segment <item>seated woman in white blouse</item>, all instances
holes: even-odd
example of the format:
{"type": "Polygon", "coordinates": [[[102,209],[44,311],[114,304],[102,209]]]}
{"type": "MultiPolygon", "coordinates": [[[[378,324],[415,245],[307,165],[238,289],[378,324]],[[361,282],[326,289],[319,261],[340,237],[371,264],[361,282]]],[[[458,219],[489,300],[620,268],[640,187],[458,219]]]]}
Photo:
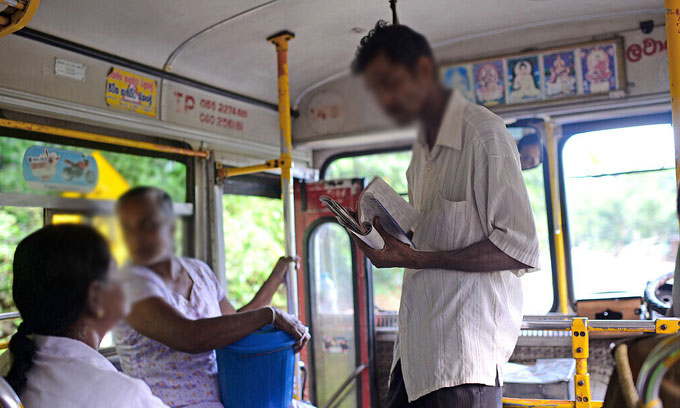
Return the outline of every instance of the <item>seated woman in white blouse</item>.
{"type": "Polygon", "coordinates": [[[121,270],[131,305],[131,312],[114,330],[114,339],[123,371],[133,377],[144,380],[155,395],[170,407],[193,408],[223,408],[220,397],[215,349],[224,347],[270,324],[292,335],[296,340],[295,351],[301,350],[310,338],[305,326],[295,317],[269,306],[275,292],[284,279],[289,264],[296,259],[282,258],[249,304],[238,310],[231,305],[210,267],[200,260],[175,256],[173,252],[175,221],[172,200],[166,192],[155,187],[140,186],[132,189],[119,198],[116,210],[132,262],[121,270]]]}
{"type": "Polygon", "coordinates": [[[70,224],[46,226],[22,240],[15,251],[13,265],[13,290],[14,300],[23,320],[9,344],[9,353],[3,354],[4,361],[0,365],[6,380],[19,396],[25,408],[66,408],[81,407],[116,408],[167,407],[162,401],[153,395],[145,383],[119,372],[98,350],[102,338],[126,313],[127,308],[117,268],[104,238],[92,227],[70,224]]]}

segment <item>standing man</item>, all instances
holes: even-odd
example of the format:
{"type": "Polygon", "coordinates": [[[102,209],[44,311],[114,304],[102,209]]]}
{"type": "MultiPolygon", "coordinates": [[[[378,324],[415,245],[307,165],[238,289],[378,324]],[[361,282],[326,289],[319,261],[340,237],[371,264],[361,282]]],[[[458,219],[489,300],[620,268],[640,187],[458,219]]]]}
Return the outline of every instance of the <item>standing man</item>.
{"type": "Polygon", "coordinates": [[[400,126],[419,121],[420,129],[407,175],[410,201],[421,213],[412,238],[417,251],[386,234],[376,221],[376,228],[386,241],[384,249],[374,250],[355,240],[376,267],[405,267],[399,318],[399,331],[395,349],[387,407],[501,407],[502,368],[514,349],[522,318],[522,295],[520,275],[539,266],[539,246],[527,191],[521,174],[518,150],[502,119],[484,108],[467,102],[460,93],[447,91],[438,80],[437,69],[430,46],[424,37],[405,26],[378,22],[374,29],[360,41],[352,71],[362,75],[367,87],[387,114],[400,126]]]}

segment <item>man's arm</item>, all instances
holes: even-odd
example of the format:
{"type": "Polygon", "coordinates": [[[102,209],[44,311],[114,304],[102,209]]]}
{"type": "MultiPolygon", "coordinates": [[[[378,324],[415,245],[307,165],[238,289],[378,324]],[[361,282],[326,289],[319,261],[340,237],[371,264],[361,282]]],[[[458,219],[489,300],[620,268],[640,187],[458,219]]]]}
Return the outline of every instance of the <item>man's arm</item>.
{"type": "Polygon", "coordinates": [[[351,234],[354,240],[376,267],[403,267],[413,269],[445,269],[466,272],[491,272],[507,270],[526,269],[530,267],[507,255],[487,239],[459,250],[440,252],[422,252],[413,250],[410,246],[400,241],[384,231],[377,217],[374,221],[374,226],[384,239],[385,247],[380,250],[372,249],[362,241],[351,234]]]}
{"type": "Polygon", "coordinates": [[[296,349],[301,350],[310,338],[305,326],[294,317],[276,309],[263,308],[243,313],[238,313],[212,318],[192,320],[185,317],[160,297],[151,297],[140,301],[134,304],[131,311],[126,320],[130,326],[143,335],[159,342],[175,350],[194,354],[208,351],[227,346],[254,332],[260,328],[272,322],[272,310],[274,310],[275,322],[276,327],[290,334],[297,340],[296,349]]]}

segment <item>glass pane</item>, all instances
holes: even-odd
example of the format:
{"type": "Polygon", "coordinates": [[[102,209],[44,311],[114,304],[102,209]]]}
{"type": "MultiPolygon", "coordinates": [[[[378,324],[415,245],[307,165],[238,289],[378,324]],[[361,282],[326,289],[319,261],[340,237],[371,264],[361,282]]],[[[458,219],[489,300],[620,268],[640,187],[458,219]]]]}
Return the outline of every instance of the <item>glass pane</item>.
{"type": "Polygon", "coordinates": [[[522,171],[524,178],[533,212],[540,248],[541,258],[540,256],[541,270],[523,275],[521,281],[523,286],[524,302],[523,311],[525,315],[538,315],[548,313],[554,301],[551,256],[549,241],[549,231],[547,221],[546,199],[543,172],[543,164],[539,164],[537,168],[522,171]]]}
{"type": "MultiPolygon", "coordinates": [[[[0,193],[11,194],[36,194],[93,199],[102,199],[113,200],[132,186],[139,185],[151,185],[162,186],[176,202],[186,202],[186,166],[182,163],[171,160],[119,153],[109,152],[36,141],[10,138],[0,135],[0,193]],[[94,190],[86,194],[70,192],[49,191],[35,188],[28,185],[23,176],[23,160],[25,152],[32,146],[50,146],[76,152],[91,154],[95,159],[99,168],[100,177],[94,190]]],[[[43,208],[21,208],[4,206],[0,208],[0,312],[15,310],[11,295],[12,259],[15,247],[22,238],[43,225],[43,208]]],[[[66,222],[85,223],[92,225],[109,239],[114,256],[120,265],[128,260],[127,252],[122,242],[119,227],[113,216],[67,214],[48,211],[49,219],[44,220],[49,223],[62,223],[66,222]]],[[[182,224],[185,220],[179,220],[177,231],[177,253],[182,254],[184,249],[182,237],[182,224]]],[[[0,323],[1,336],[5,336],[14,325],[10,323],[0,323]]]]}
{"type": "Polygon", "coordinates": [[[571,254],[575,295],[577,299],[590,298],[602,293],[612,292],[616,295],[626,294],[642,296],[646,281],[674,270],[675,251],[678,245],[678,222],[676,214],[676,186],[674,164],[673,130],[669,124],[663,124],[590,132],[572,136],[565,144],[563,152],[564,173],[571,245],[571,254]]]}
{"type": "MultiPolygon", "coordinates": [[[[43,216],[42,209],[38,208],[27,208],[3,206],[0,209],[0,313],[17,311],[12,298],[12,265],[14,254],[16,247],[22,238],[43,226],[43,216]]],[[[0,323],[0,338],[4,338],[12,334],[19,322],[17,321],[4,321],[0,323]]]]}
{"type": "Polygon", "coordinates": [[[90,149],[29,140],[17,139],[0,136],[0,170],[4,176],[0,178],[0,192],[31,194],[78,196],[96,199],[115,199],[130,187],[140,185],[162,186],[171,196],[175,202],[186,202],[186,166],[182,163],[166,159],[95,150],[90,149]],[[62,193],[33,188],[26,183],[23,176],[22,163],[25,151],[32,146],[48,146],[78,152],[90,154],[94,156],[100,170],[100,179],[94,191],[85,195],[62,193]]]}
{"type": "MultiPolygon", "coordinates": [[[[525,275],[522,279],[525,295],[524,314],[542,314],[548,312],[553,302],[552,276],[545,194],[542,164],[539,167],[523,172],[534,214],[541,251],[541,271],[525,275]]],[[[369,178],[379,175],[400,193],[407,194],[406,171],[410,162],[411,151],[402,151],[341,158],[334,161],[328,166],[325,179],[334,179],[369,178]]],[[[373,277],[374,299],[377,327],[389,327],[395,324],[394,314],[399,308],[403,272],[403,268],[373,268],[373,277]]],[[[507,129],[517,138],[522,136],[522,129],[516,128],[507,129]]]]}
{"type": "MultiPolygon", "coordinates": [[[[314,368],[312,379],[316,392],[316,405],[324,406],[346,378],[352,373],[356,366],[356,350],[355,339],[353,273],[350,239],[345,229],[338,224],[330,222],[318,226],[311,235],[309,242],[309,270],[312,301],[311,309],[314,368]]],[[[349,390],[343,397],[342,402],[336,406],[346,408],[357,407],[357,395],[356,386],[352,385],[349,390]]]]}
{"type": "Polygon", "coordinates": [[[411,151],[404,151],[374,154],[359,156],[341,158],[332,162],[327,168],[325,176],[325,180],[340,179],[365,178],[369,180],[376,176],[380,176],[397,192],[404,195],[408,195],[408,189],[406,177],[406,170],[409,165],[411,157],[411,151]]]}
{"type": "MultiPolygon", "coordinates": [[[[283,222],[283,206],[281,200],[261,197],[236,195],[223,195],[223,227],[226,261],[226,274],[228,285],[228,298],[237,309],[249,303],[270,274],[279,257],[285,254],[283,222]]],[[[287,311],[286,289],[285,285],[281,285],[274,297],[272,305],[287,311]]]]}

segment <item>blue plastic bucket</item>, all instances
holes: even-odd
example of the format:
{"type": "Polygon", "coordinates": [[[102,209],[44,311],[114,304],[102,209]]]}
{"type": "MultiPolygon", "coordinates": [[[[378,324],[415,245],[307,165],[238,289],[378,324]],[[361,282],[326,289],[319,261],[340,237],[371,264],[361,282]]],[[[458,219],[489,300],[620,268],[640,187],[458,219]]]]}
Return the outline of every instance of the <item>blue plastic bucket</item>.
{"type": "Polygon", "coordinates": [[[229,346],[216,350],[217,356],[219,382],[222,402],[225,408],[287,408],[292,404],[295,356],[292,346],[295,342],[292,336],[269,325],[229,346]]]}

